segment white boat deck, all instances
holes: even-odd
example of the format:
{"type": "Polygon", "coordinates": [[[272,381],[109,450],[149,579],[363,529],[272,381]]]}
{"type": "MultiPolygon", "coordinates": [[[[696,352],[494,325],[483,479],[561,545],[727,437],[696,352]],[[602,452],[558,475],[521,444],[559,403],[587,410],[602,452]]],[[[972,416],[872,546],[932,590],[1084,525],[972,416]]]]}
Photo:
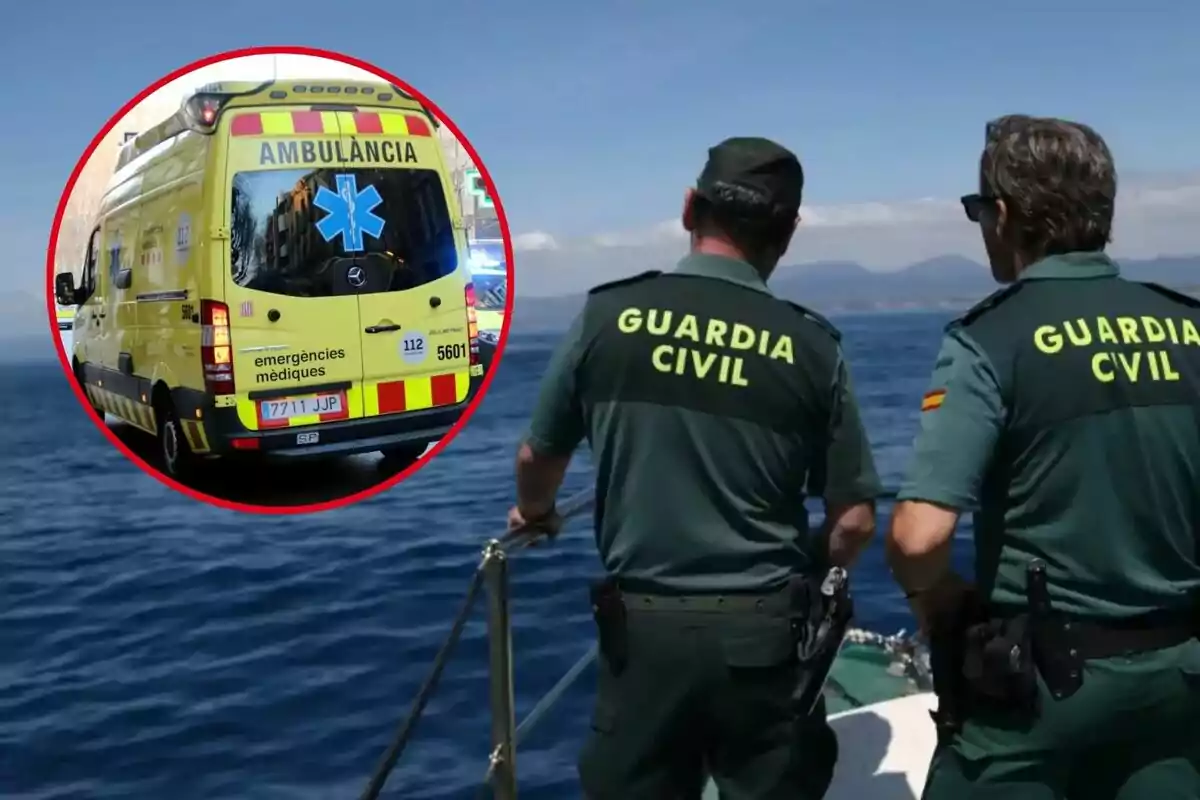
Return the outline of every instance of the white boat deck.
{"type": "Polygon", "coordinates": [[[825,800],[916,800],[920,797],[936,742],[936,730],[929,714],[936,706],[935,695],[924,693],[901,697],[831,716],[830,721],[839,739],[839,758],[833,783],[825,800]]]}
{"type": "MultiPolygon", "coordinates": [[[[920,797],[936,742],[936,731],[929,714],[937,705],[932,693],[920,693],[876,703],[862,708],[831,715],[829,719],[839,740],[839,757],[833,782],[825,800],[916,800],[920,797]]],[[[719,800],[715,786],[710,783],[702,800],[719,800]]]]}

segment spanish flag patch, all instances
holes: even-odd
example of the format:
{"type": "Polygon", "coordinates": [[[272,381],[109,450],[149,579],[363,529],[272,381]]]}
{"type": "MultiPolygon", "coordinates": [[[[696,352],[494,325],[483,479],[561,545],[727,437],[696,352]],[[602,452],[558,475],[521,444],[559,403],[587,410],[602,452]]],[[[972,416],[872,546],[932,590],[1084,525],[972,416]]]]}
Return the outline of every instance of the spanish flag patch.
{"type": "Polygon", "coordinates": [[[925,394],[922,399],[921,408],[922,412],[925,412],[937,409],[942,405],[946,392],[944,389],[940,389],[931,391],[925,394]]]}

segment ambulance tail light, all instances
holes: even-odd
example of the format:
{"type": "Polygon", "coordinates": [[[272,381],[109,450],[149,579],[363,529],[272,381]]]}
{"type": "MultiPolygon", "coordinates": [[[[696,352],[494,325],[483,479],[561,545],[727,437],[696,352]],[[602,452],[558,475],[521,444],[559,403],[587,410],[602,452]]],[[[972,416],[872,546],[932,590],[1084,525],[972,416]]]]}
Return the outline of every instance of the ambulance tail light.
{"type": "Polygon", "coordinates": [[[206,388],[211,395],[229,395],[235,393],[235,385],[231,343],[229,310],[226,304],[205,299],[201,304],[201,359],[206,388]]]}
{"type": "Polygon", "coordinates": [[[215,129],[222,109],[229,100],[232,95],[224,94],[210,94],[198,93],[189,98],[185,104],[185,111],[192,128],[200,133],[212,133],[215,129]]]}
{"type": "Polygon", "coordinates": [[[467,330],[469,338],[469,346],[470,364],[473,369],[480,365],[479,334],[476,307],[476,295],[473,283],[468,282],[465,287],[465,301],[467,321],[467,330]]]}

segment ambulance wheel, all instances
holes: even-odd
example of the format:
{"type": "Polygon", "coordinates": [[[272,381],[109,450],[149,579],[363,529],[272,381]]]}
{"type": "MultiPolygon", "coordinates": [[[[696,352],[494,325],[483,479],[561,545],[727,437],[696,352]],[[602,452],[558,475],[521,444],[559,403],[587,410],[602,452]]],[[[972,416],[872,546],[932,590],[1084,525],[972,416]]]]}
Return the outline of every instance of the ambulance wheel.
{"type": "Polygon", "coordinates": [[[380,470],[388,474],[394,475],[403,471],[414,464],[426,450],[429,443],[423,443],[399,445],[381,450],[382,458],[379,463],[380,470]]]}
{"type": "Polygon", "coordinates": [[[165,397],[160,399],[155,403],[158,426],[158,439],[160,455],[164,470],[169,477],[182,481],[194,476],[198,460],[191,450],[183,431],[182,425],[171,401],[165,397]]]}

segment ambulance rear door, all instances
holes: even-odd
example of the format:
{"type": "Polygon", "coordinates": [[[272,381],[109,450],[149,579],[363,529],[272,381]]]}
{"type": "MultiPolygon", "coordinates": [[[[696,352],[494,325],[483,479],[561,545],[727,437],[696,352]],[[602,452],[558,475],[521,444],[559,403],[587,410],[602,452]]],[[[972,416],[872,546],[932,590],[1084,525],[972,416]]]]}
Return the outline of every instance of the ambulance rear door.
{"type": "Polygon", "coordinates": [[[260,110],[237,109],[228,113],[228,219],[230,266],[226,278],[226,311],[230,322],[239,421],[250,430],[304,427],[363,417],[361,323],[356,293],[348,289],[337,268],[346,255],[338,238],[329,238],[327,225],[320,224],[327,214],[313,203],[320,192],[334,185],[339,141],[333,113],[279,107],[260,110]]]}
{"type": "Polygon", "coordinates": [[[341,134],[341,155],[344,162],[316,202],[328,212],[326,228],[342,239],[343,259],[337,263],[337,274],[359,298],[364,386],[364,416],[397,415],[459,404],[467,400],[470,384],[472,334],[467,311],[469,272],[459,259],[465,237],[450,198],[453,190],[445,174],[440,145],[431,122],[419,113],[363,108],[357,112],[341,111],[336,114],[341,134]]]}

